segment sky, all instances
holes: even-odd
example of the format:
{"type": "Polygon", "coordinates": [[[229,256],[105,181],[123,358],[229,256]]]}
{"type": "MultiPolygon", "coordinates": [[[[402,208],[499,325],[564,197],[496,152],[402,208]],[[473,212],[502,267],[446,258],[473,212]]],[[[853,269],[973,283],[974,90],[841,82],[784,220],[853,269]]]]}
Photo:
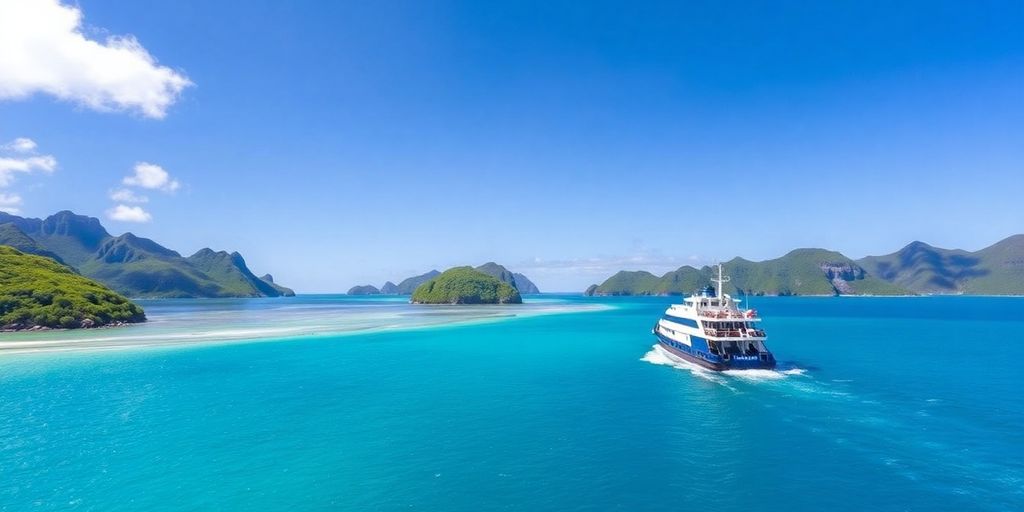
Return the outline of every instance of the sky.
{"type": "Polygon", "coordinates": [[[241,252],[255,273],[266,273],[301,292],[334,292],[457,265],[496,261],[527,275],[544,291],[578,291],[622,269],[661,272],[733,258],[770,259],[799,247],[826,247],[853,257],[891,253],[913,240],[976,251],[1024,228],[1024,2],[920,2],[530,2],[269,2],[0,1],[0,209],[39,218],[64,209],[99,218],[114,235],[130,231],[188,255],[203,247],[241,252]]]}

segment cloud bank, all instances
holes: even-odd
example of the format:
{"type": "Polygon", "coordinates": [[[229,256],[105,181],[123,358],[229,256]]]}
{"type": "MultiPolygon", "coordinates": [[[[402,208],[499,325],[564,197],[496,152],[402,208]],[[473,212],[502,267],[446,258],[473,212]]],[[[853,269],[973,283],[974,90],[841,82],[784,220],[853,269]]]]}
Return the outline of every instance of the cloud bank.
{"type": "Polygon", "coordinates": [[[107,37],[103,42],[90,39],[83,33],[81,9],[64,4],[57,0],[0,0],[0,99],[24,99],[38,93],[46,94],[99,111],[126,111],[157,119],[165,117],[167,110],[192,83],[185,75],[157,63],[156,59],[131,35],[107,37]]]}

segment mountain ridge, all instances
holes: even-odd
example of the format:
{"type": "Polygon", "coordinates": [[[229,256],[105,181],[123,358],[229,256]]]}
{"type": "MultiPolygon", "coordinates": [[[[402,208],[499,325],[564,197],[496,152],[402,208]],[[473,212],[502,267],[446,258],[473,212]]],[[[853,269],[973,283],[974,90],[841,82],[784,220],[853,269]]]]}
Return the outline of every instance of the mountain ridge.
{"type": "Polygon", "coordinates": [[[150,239],[138,236],[130,232],[115,236],[106,231],[98,219],[63,210],[43,219],[25,218],[0,212],[0,242],[12,242],[32,253],[50,257],[73,268],[84,276],[97,280],[117,292],[127,296],[148,298],[171,297],[271,297],[295,295],[290,289],[262,279],[252,273],[239,253],[202,249],[188,258],[150,239]],[[28,245],[25,239],[31,240],[35,246],[28,245]]]}
{"type": "Polygon", "coordinates": [[[884,279],[921,293],[936,294],[1001,295],[1024,295],[1024,234],[1015,234],[998,241],[987,247],[974,251],[941,248],[919,241],[912,242],[894,253],[878,256],[868,256],[857,261],[867,269],[884,279]]]}
{"type": "MultiPolygon", "coordinates": [[[[920,241],[914,241],[894,253],[881,256],[870,256],[855,260],[835,251],[816,248],[795,249],[778,258],[754,262],[738,256],[722,264],[731,280],[726,293],[773,295],[893,295],[940,294],[1024,295],[1024,233],[1006,238],[977,251],[938,248],[920,241]]],[[[591,285],[584,293],[588,295],[676,295],[694,292],[711,283],[715,270],[707,265],[699,269],[689,266],[684,266],[658,277],[646,271],[619,271],[600,284],[591,285]]]]}

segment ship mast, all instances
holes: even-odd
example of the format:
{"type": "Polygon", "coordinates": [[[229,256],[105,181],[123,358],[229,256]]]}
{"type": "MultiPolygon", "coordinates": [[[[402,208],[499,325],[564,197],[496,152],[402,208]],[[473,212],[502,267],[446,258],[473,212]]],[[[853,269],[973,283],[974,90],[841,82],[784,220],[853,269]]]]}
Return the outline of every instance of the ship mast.
{"type": "Polygon", "coordinates": [[[725,297],[724,296],[723,283],[731,281],[729,276],[723,276],[723,265],[720,263],[718,263],[718,277],[715,281],[717,282],[717,297],[721,299],[725,297]]]}

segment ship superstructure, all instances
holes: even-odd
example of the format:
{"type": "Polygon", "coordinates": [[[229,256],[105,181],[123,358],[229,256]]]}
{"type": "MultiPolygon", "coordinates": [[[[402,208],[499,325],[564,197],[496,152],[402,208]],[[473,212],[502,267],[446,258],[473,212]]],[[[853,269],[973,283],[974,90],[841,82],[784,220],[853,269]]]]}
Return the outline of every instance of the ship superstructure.
{"type": "Polygon", "coordinates": [[[717,288],[709,287],[698,293],[684,299],[683,303],[671,305],[653,328],[653,333],[662,347],[676,357],[712,370],[745,369],[770,369],[776,366],[775,358],[765,345],[766,333],[757,325],[762,321],[755,309],[740,309],[739,301],[722,292],[723,284],[729,281],[718,264],[717,288]]]}

